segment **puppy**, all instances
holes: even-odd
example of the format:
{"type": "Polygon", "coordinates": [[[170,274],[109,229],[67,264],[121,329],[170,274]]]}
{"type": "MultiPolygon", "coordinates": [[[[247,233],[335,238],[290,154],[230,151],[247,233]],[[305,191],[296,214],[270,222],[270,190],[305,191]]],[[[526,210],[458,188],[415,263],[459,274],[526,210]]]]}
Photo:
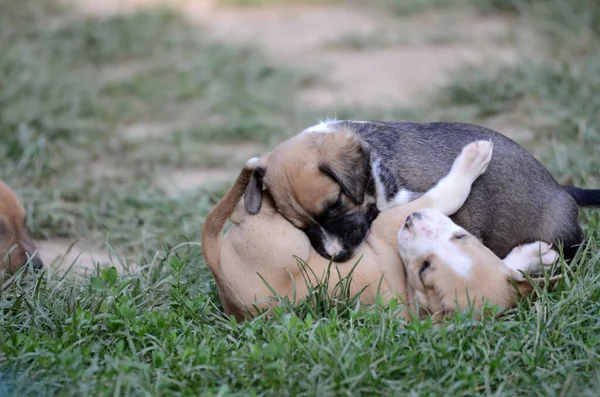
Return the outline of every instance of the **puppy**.
{"type": "Polygon", "coordinates": [[[42,261],[34,255],[36,249],[35,245],[26,228],[26,214],[25,210],[14,193],[4,182],[0,181],[0,273],[7,271],[14,271],[27,263],[31,259],[32,266],[37,270],[43,267],[42,261]]]}
{"type": "MultiPolygon", "coordinates": [[[[241,199],[257,161],[250,160],[240,174],[232,188],[207,216],[203,229],[202,244],[207,265],[214,276],[225,312],[239,319],[256,313],[256,308],[266,308],[274,303],[268,299],[273,294],[261,277],[280,295],[295,299],[301,299],[309,294],[295,256],[305,262],[319,279],[329,270],[330,262],[313,249],[306,235],[283,217],[277,210],[268,191],[264,195],[261,211],[255,215],[248,214],[241,199]],[[229,217],[233,225],[222,240],[223,228],[229,217]]],[[[336,265],[339,272],[331,271],[331,286],[354,269],[352,274],[351,294],[363,291],[360,299],[373,303],[378,292],[388,299],[395,296],[408,303],[403,315],[408,319],[415,308],[415,290],[409,281],[417,277],[420,270],[414,267],[405,268],[398,253],[398,231],[405,222],[408,215],[426,208],[434,208],[447,216],[457,211],[467,198],[472,184],[486,169],[491,159],[492,147],[491,142],[477,142],[466,146],[452,166],[448,175],[440,180],[431,190],[412,202],[386,210],[372,224],[371,231],[359,247],[360,263],[354,268],[356,261],[349,261],[336,265]],[[416,271],[416,276],[407,274],[416,271]]],[[[506,266],[489,267],[486,262],[503,263],[488,249],[487,255],[468,257],[473,268],[487,266],[485,271],[471,270],[478,277],[475,282],[487,283],[486,279],[503,280],[508,287],[490,297],[503,304],[515,303],[518,291],[508,288],[512,278],[525,295],[531,288],[520,276],[519,272],[508,272],[506,266]]],[[[540,260],[538,256],[516,253],[511,257],[514,265],[526,268],[540,260]]],[[[456,291],[452,293],[452,285],[445,285],[445,300],[464,293],[465,284],[457,284],[456,291]]],[[[466,260],[463,254],[450,253],[445,259],[459,267],[466,260]]],[[[474,239],[472,244],[482,244],[474,239]]]]}
{"type": "Polygon", "coordinates": [[[312,245],[322,256],[341,263],[351,257],[367,233],[371,224],[381,211],[412,201],[429,189],[442,177],[465,145],[476,140],[492,140],[496,153],[488,171],[475,184],[467,202],[451,219],[466,229],[500,257],[506,256],[513,247],[535,241],[545,241],[564,245],[566,259],[571,258],[584,237],[578,222],[578,206],[600,206],[600,190],[587,190],[559,185],[552,176],[533,156],[512,140],[494,131],[470,124],[456,123],[440,123],[328,121],[310,128],[276,147],[273,152],[259,159],[245,195],[247,211],[255,215],[261,208],[263,186],[268,189],[282,215],[305,232],[312,245]]]}
{"type": "MultiPolygon", "coordinates": [[[[559,255],[546,243],[532,243],[516,248],[502,261],[472,235],[457,225],[448,217],[433,209],[424,209],[410,215],[398,233],[398,244],[400,256],[407,271],[407,282],[414,291],[414,300],[422,316],[425,312],[434,313],[434,317],[449,317],[456,309],[465,308],[480,301],[484,298],[503,307],[510,307],[515,304],[514,290],[509,280],[523,281],[522,272],[536,273],[541,270],[540,264],[552,264],[559,255]]],[[[518,286],[523,294],[531,292],[526,283],[522,283],[518,286]]],[[[554,283],[559,277],[549,279],[554,283]]],[[[542,280],[537,281],[542,284],[542,280]]]]}

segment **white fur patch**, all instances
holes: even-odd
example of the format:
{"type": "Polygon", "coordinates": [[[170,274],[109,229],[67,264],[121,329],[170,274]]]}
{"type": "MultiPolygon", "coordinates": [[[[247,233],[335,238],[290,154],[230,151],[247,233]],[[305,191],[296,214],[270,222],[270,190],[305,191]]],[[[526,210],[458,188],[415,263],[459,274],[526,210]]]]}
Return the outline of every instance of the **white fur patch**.
{"type": "Polygon", "coordinates": [[[450,266],[453,271],[464,278],[468,278],[470,271],[472,267],[472,259],[457,249],[454,252],[450,251],[441,252],[440,255],[444,255],[442,257],[445,263],[450,266]]]}
{"type": "Polygon", "coordinates": [[[412,197],[414,196],[414,192],[411,191],[407,189],[401,189],[392,200],[391,203],[392,206],[399,206],[407,203],[411,201],[412,197]]]}
{"type": "Polygon", "coordinates": [[[420,217],[413,219],[412,225],[409,230],[405,223],[398,233],[398,246],[401,257],[405,263],[410,263],[427,253],[434,254],[448,267],[455,273],[464,278],[468,278],[473,264],[472,259],[461,250],[452,240],[452,236],[458,231],[463,230],[459,226],[453,223],[451,219],[439,212],[431,209],[425,209],[420,211],[420,217]]]}
{"type": "Polygon", "coordinates": [[[384,184],[382,182],[380,174],[380,159],[375,159],[372,163],[372,173],[374,177],[376,190],[376,200],[377,208],[382,211],[410,202],[415,193],[407,189],[402,189],[389,201],[386,200],[386,192],[384,184]]]}
{"type": "Polygon", "coordinates": [[[552,248],[550,244],[543,242],[536,242],[534,243],[525,244],[514,248],[502,261],[510,268],[522,271],[526,273],[540,273],[545,268],[550,268],[559,256],[558,252],[552,248]]]}
{"type": "Polygon", "coordinates": [[[386,197],[385,190],[384,186],[381,180],[380,174],[379,159],[375,159],[372,163],[372,173],[374,177],[376,190],[376,204],[379,211],[383,211],[388,209],[388,203],[385,198],[386,197]]]}
{"type": "Polygon", "coordinates": [[[310,133],[332,133],[337,131],[334,126],[340,122],[336,119],[323,119],[325,120],[320,120],[319,124],[315,125],[304,130],[301,134],[310,133]]]}
{"type": "Polygon", "coordinates": [[[254,169],[258,166],[259,162],[260,161],[258,157],[254,157],[250,159],[247,162],[245,167],[250,169],[254,169]]]}
{"type": "Polygon", "coordinates": [[[326,252],[332,257],[339,253],[343,248],[343,246],[337,238],[333,238],[331,237],[327,234],[325,234],[324,241],[323,241],[326,252]]]}

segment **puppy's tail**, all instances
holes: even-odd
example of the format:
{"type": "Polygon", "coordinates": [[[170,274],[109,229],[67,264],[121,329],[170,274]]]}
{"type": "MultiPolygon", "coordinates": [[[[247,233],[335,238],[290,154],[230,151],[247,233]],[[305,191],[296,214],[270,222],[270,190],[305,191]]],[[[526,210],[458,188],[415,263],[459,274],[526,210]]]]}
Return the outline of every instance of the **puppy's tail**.
{"type": "Polygon", "coordinates": [[[577,204],[582,207],[600,207],[600,189],[584,189],[572,186],[563,185],[563,187],[571,197],[573,197],[577,204]]]}
{"type": "Polygon", "coordinates": [[[206,264],[216,278],[219,274],[218,269],[220,265],[220,261],[221,243],[224,226],[236,207],[243,194],[252,174],[253,169],[244,166],[233,185],[233,186],[209,213],[204,223],[202,233],[202,249],[206,264]]]}

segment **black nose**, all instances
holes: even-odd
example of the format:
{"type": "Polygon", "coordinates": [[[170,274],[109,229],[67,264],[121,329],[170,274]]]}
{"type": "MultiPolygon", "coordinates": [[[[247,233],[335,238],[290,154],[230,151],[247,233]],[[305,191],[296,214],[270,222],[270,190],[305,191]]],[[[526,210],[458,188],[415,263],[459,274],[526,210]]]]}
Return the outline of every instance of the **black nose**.
{"type": "Polygon", "coordinates": [[[347,260],[352,256],[352,252],[351,251],[347,249],[343,249],[343,250],[335,254],[332,259],[333,262],[343,262],[347,260]]]}
{"type": "Polygon", "coordinates": [[[33,269],[37,270],[41,270],[43,267],[43,263],[41,259],[36,256],[31,259],[31,262],[33,269]]]}
{"type": "Polygon", "coordinates": [[[420,219],[418,220],[422,219],[422,214],[419,212],[415,212],[410,215],[409,214],[409,218],[420,219]]]}

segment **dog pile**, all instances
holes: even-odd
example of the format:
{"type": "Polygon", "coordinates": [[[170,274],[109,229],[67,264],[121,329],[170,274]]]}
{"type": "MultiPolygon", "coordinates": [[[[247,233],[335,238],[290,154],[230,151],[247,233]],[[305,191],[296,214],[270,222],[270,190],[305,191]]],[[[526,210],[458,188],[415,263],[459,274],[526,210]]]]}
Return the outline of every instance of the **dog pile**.
{"type": "MultiPolygon", "coordinates": [[[[405,303],[404,316],[407,320],[430,313],[439,318],[447,317],[459,308],[480,307],[484,301],[504,307],[514,306],[519,296],[528,294],[534,289],[521,272],[537,274],[552,265],[559,255],[554,247],[562,246],[566,260],[572,258],[585,237],[577,221],[579,206],[600,206],[600,190],[588,190],[560,185],[538,161],[519,145],[495,131],[464,123],[399,123],[334,121],[321,123],[282,143],[266,156],[249,160],[232,187],[208,215],[203,229],[202,244],[206,262],[215,278],[225,312],[242,320],[276,303],[271,288],[279,295],[301,299],[308,293],[300,260],[318,277],[324,276],[333,262],[338,270],[331,272],[330,286],[352,272],[352,293],[362,291],[361,300],[374,303],[378,293],[386,299],[399,298],[405,303]],[[224,237],[223,230],[228,219],[233,226],[224,237]]],[[[545,278],[533,280],[543,285],[545,278]]]]}
{"type": "MultiPolygon", "coordinates": [[[[560,185],[540,163],[517,143],[492,130],[465,123],[396,123],[331,120],[311,127],[280,145],[263,157],[249,160],[230,190],[210,212],[203,227],[202,244],[207,265],[213,274],[226,313],[243,319],[277,303],[271,295],[301,299],[309,293],[305,279],[307,266],[319,280],[329,273],[329,287],[351,274],[351,294],[361,293],[363,302],[373,302],[381,295],[384,299],[399,298],[405,303],[403,315],[407,320],[430,313],[439,318],[447,317],[459,308],[480,307],[484,301],[504,307],[514,306],[519,296],[529,294],[534,288],[522,273],[539,274],[558,259],[557,247],[562,247],[566,261],[572,258],[585,237],[578,223],[579,206],[600,206],[600,191],[560,185]],[[233,225],[224,236],[223,230],[228,219],[233,225]],[[333,264],[337,271],[328,272],[333,264]]],[[[29,263],[35,268],[42,268],[42,262],[34,256],[35,248],[25,226],[25,210],[9,187],[0,182],[0,272],[12,271],[29,263]]],[[[540,278],[533,281],[542,285],[546,279],[540,278]]]]}

